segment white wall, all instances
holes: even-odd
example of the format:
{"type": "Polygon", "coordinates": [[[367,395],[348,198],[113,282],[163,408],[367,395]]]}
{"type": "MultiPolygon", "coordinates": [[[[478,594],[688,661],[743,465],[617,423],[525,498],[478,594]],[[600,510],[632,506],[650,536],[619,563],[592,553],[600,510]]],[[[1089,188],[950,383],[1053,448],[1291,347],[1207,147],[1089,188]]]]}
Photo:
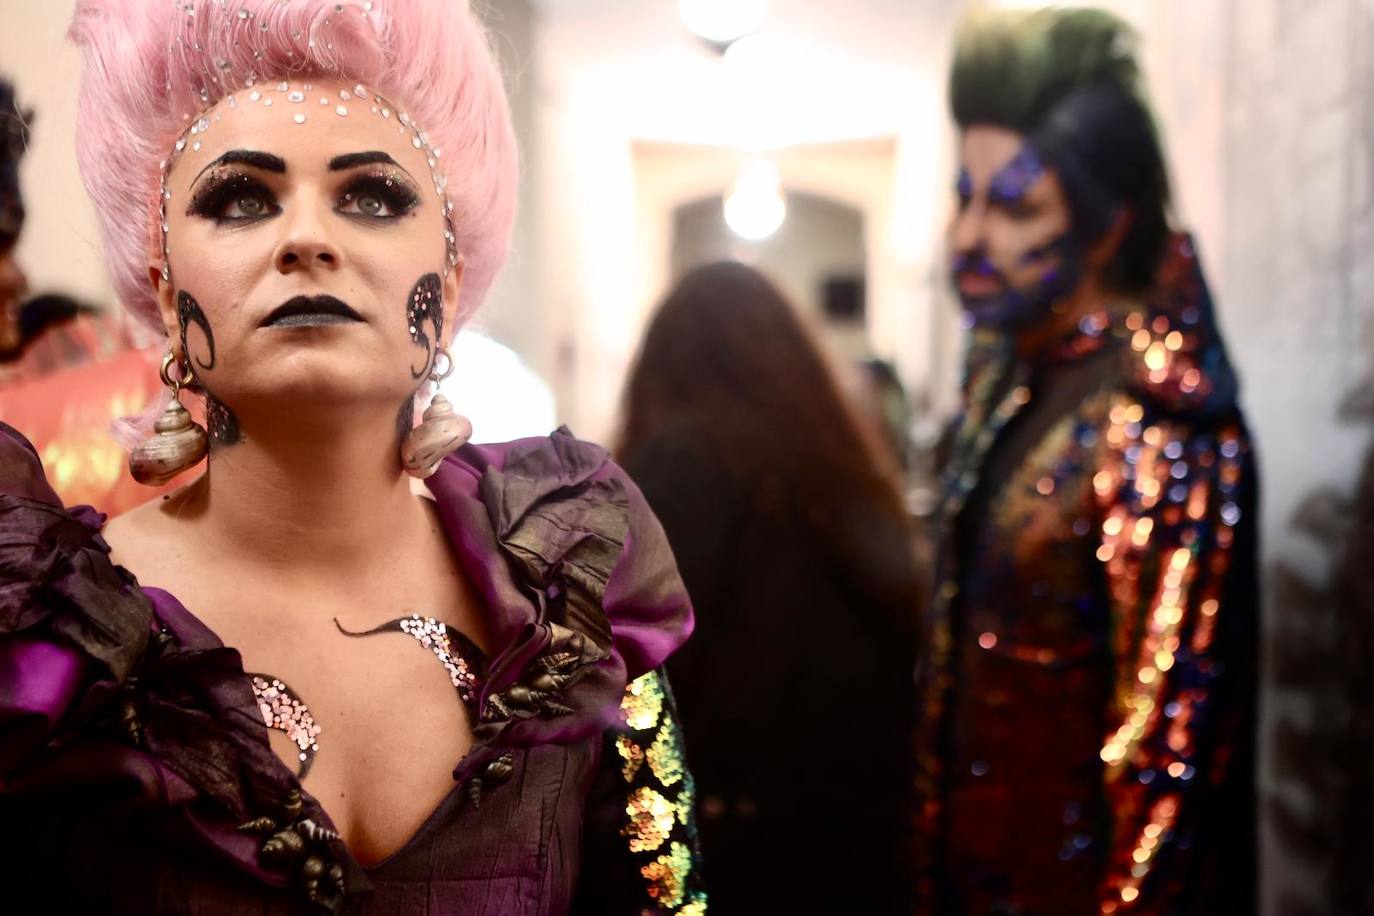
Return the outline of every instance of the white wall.
{"type": "MultiPolygon", "coordinates": [[[[910,320],[910,312],[905,308],[891,238],[894,205],[895,143],[890,140],[869,140],[793,147],[773,153],[785,189],[792,193],[807,193],[852,207],[862,216],[863,238],[849,239],[829,258],[815,249],[824,239],[791,239],[789,257],[811,260],[810,270],[794,264],[774,277],[795,302],[804,305],[815,296],[807,276],[841,258],[851,257],[856,243],[863,249],[859,266],[866,281],[869,320],[858,341],[833,340],[837,361],[858,351],[896,359],[898,341],[924,336],[913,327],[909,335],[888,330],[910,320]]],[[[636,222],[634,234],[640,287],[636,295],[635,325],[641,325],[672,282],[673,217],[679,206],[722,193],[736,176],[742,156],[736,151],[717,147],[700,147],[655,143],[634,144],[636,222]]],[[[741,260],[752,259],[747,246],[741,246],[741,260]]],[[[604,403],[613,410],[614,398],[604,403]]],[[[613,414],[603,422],[614,423],[613,414]]]]}
{"type": "MultiPolygon", "coordinates": [[[[1333,550],[1300,518],[1314,514],[1309,499],[1324,491],[1336,506],[1350,495],[1370,440],[1368,424],[1341,418],[1337,407],[1346,396],[1374,390],[1370,366],[1374,308],[1374,195],[1374,6],[1360,0],[1317,0],[1295,5],[1280,0],[1232,0],[1228,5],[1224,187],[1227,234],[1225,298],[1231,344],[1245,375],[1245,401],[1262,459],[1264,552],[1268,569],[1268,672],[1263,732],[1265,804],[1269,824],[1264,847],[1267,913],[1330,912],[1332,889],[1351,878],[1363,884],[1367,906],[1369,838],[1334,833],[1337,811],[1349,801],[1343,772],[1368,773],[1369,759],[1337,761],[1326,756],[1331,747],[1360,747],[1357,737],[1344,731],[1352,704],[1365,705],[1371,698],[1351,696],[1339,664],[1351,655],[1338,601],[1321,593],[1329,582],[1333,550]],[[1307,586],[1295,591],[1292,576],[1307,586]]],[[[1344,609],[1366,617],[1373,608],[1344,609]]]]}

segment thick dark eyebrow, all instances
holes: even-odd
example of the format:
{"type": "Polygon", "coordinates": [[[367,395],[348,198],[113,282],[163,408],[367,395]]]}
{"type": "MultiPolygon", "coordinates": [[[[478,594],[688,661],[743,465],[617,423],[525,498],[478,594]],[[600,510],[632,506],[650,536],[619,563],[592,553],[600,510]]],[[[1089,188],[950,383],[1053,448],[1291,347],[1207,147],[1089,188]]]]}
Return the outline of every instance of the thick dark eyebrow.
{"type": "Polygon", "coordinates": [[[363,165],[378,164],[378,163],[389,164],[401,168],[390,155],[383,151],[376,150],[339,155],[331,159],[328,166],[331,171],[340,171],[363,165]]]}
{"type": "Polygon", "coordinates": [[[241,164],[251,166],[274,173],[283,174],[288,170],[285,161],[281,158],[272,154],[257,151],[241,149],[237,150],[229,150],[206,165],[191,182],[193,186],[204,172],[214,167],[227,164],[241,164]]]}

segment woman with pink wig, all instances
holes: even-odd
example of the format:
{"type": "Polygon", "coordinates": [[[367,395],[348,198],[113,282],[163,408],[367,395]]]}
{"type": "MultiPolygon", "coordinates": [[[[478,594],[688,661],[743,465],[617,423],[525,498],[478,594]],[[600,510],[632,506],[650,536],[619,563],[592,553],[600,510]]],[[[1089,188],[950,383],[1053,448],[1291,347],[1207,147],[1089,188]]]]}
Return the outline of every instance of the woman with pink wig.
{"type": "Polygon", "coordinates": [[[130,458],[135,478],[159,485],[209,459],[192,483],[111,522],[89,507],[63,508],[24,437],[0,423],[0,857],[16,912],[292,914],[309,912],[479,914],[705,912],[692,815],[692,785],[661,664],[692,632],[692,611],[661,529],[634,486],[600,449],[565,432],[498,445],[467,445],[470,426],[432,387],[452,366],[445,344],[479,305],[505,259],[516,197],[517,155],[499,72],[466,0],[79,0],[70,36],[85,52],[78,149],[84,180],[102,218],[107,261],[125,307],[168,337],[162,375],[171,396],[130,458]],[[204,403],[205,429],[180,402],[204,403]]]}

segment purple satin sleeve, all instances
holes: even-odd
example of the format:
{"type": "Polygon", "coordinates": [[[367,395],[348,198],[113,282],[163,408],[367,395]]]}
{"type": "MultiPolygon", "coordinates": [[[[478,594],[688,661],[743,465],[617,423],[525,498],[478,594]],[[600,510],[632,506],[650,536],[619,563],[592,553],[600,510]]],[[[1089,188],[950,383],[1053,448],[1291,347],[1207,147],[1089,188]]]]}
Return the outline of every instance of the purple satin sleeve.
{"type": "Polygon", "coordinates": [[[650,509],[640,490],[620,467],[608,461],[597,476],[618,478],[629,500],[629,528],[623,550],[607,584],[603,605],[615,636],[613,652],[623,657],[628,682],[657,668],[687,640],[694,628],[693,609],[662,526],[650,509]]]}
{"type": "Polygon", "coordinates": [[[4,786],[6,776],[44,743],[75,698],[84,678],[87,666],[85,658],[76,649],[47,641],[21,637],[0,639],[0,791],[4,786]]]}
{"type": "Polygon", "coordinates": [[[109,561],[109,549],[99,534],[105,517],[87,507],[65,508],[46,480],[36,451],[14,428],[0,423],[0,786],[53,734],[70,706],[79,702],[91,684],[102,679],[121,684],[140,659],[151,630],[152,609],[133,581],[109,561]]]}
{"type": "Polygon", "coordinates": [[[504,731],[503,743],[512,746],[580,740],[609,726],[627,682],[657,667],[688,638],[694,626],[691,605],[661,527],[636,485],[600,448],[559,429],[552,436],[496,445],[468,446],[446,461],[428,482],[456,553],[486,601],[494,643],[505,648],[493,656],[481,703],[530,677],[540,661],[582,653],[575,685],[557,701],[571,708],[551,715],[486,716],[477,733],[504,731]]]}
{"type": "Polygon", "coordinates": [[[52,505],[62,505],[59,497],[47,482],[38,456],[34,448],[22,434],[7,424],[0,422],[0,493],[34,500],[52,505]]]}

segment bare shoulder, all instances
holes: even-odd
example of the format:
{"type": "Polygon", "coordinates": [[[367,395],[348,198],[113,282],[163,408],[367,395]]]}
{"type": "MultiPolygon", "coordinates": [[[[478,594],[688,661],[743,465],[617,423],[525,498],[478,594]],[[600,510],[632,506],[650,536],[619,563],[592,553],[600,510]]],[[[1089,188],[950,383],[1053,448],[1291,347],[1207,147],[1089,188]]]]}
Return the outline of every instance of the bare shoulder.
{"type": "Polygon", "coordinates": [[[186,545],[186,532],[200,512],[196,508],[201,499],[197,481],[120,515],[107,522],[102,533],[111,550],[111,560],[141,579],[156,575],[166,568],[168,562],[179,558],[186,545]]]}

